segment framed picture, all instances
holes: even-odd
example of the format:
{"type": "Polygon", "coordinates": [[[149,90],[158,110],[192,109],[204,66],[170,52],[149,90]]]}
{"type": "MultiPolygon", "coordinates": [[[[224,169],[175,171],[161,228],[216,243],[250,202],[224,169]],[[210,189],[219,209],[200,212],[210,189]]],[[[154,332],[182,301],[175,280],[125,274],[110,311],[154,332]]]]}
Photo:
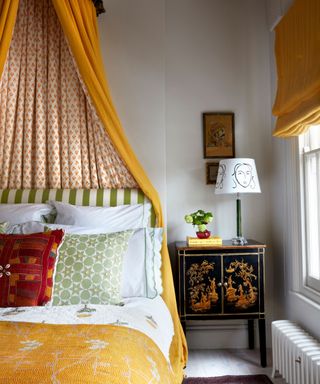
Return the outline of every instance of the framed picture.
{"type": "Polygon", "coordinates": [[[204,146],[204,158],[231,158],[235,157],[235,149],[234,126],[234,113],[230,112],[227,113],[223,112],[207,112],[203,114],[203,124],[204,146]]]}
{"type": "Polygon", "coordinates": [[[211,184],[215,184],[217,179],[219,164],[218,162],[208,162],[210,163],[206,163],[206,183],[207,185],[211,184]]]}

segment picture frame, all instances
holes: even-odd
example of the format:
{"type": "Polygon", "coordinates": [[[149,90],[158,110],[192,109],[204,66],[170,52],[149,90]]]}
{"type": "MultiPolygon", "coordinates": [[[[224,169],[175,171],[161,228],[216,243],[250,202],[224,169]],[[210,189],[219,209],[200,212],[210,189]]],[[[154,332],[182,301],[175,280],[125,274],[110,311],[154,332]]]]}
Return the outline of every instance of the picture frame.
{"type": "Polygon", "coordinates": [[[204,112],[203,115],[203,129],[204,151],[204,158],[235,158],[235,147],[234,124],[234,112],[204,112]]]}
{"type": "Polygon", "coordinates": [[[219,166],[219,162],[209,162],[207,163],[206,164],[206,183],[207,185],[216,184],[217,177],[218,173],[219,166]]]}

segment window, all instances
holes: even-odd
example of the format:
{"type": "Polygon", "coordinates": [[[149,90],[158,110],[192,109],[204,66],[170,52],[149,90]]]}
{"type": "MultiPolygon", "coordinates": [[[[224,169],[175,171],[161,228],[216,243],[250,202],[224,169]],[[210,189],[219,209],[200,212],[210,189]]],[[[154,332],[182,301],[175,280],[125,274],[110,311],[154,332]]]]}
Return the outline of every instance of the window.
{"type": "Polygon", "coordinates": [[[320,126],[312,126],[306,134],[300,136],[299,141],[301,165],[301,190],[303,218],[302,227],[304,235],[304,250],[303,266],[304,274],[303,279],[304,286],[320,292],[320,126]]]}

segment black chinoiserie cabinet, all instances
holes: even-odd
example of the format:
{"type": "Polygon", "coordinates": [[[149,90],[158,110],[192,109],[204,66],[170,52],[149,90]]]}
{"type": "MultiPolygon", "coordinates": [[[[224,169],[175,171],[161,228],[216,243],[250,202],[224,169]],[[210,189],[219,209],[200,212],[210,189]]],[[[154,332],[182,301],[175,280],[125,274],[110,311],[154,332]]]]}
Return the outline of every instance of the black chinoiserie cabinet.
{"type": "Polygon", "coordinates": [[[258,319],[260,345],[261,365],[265,367],[266,363],[265,317],[264,300],[265,245],[250,239],[247,244],[242,246],[232,245],[231,241],[224,241],[223,245],[211,247],[189,246],[184,242],[177,242],[176,247],[179,265],[179,281],[178,304],[180,319],[185,331],[186,320],[223,319],[248,319],[249,348],[254,348],[254,319],[258,319]]]}

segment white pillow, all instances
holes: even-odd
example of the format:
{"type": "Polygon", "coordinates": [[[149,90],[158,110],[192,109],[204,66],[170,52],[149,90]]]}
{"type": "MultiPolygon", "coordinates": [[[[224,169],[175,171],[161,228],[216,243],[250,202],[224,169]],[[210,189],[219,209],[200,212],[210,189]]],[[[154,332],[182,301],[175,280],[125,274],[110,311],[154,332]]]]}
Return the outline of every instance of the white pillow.
{"type": "MultiPolygon", "coordinates": [[[[136,229],[129,241],[128,248],[123,259],[123,264],[121,290],[121,295],[123,298],[132,297],[144,297],[153,298],[163,293],[161,273],[161,253],[163,228],[142,228],[136,229]]],[[[63,229],[66,233],[73,234],[96,234],[107,233],[102,227],[82,227],[70,225],[56,224],[48,224],[36,222],[29,222],[12,226],[6,232],[13,233],[26,234],[38,232],[43,232],[46,228],[53,229],[63,229]]]]}
{"type": "Polygon", "coordinates": [[[23,223],[29,221],[36,221],[43,222],[43,216],[47,215],[53,211],[52,206],[48,204],[29,204],[0,204],[0,222],[7,222],[12,225],[13,224],[18,224],[23,223]]]}
{"type": "Polygon", "coordinates": [[[142,228],[137,230],[136,230],[129,241],[128,249],[124,256],[123,262],[121,295],[125,298],[139,296],[151,298],[155,298],[157,295],[161,295],[163,290],[162,286],[161,269],[161,256],[162,238],[163,228],[142,228]]]}
{"type": "Polygon", "coordinates": [[[80,206],[54,201],[50,201],[50,204],[55,207],[57,214],[55,221],[55,223],[73,225],[84,227],[97,227],[104,228],[104,233],[107,233],[123,231],[130,229],[142,228],[147,226],[151,215],[151,203],[144,204],[124,205],[113,207],[100,207],[80,206]]]}
{"type": "Polygon", "coordinates": [[[53,230],[58,229],[63,229],[66,233],[73,234],[97,234],[106,233],[103,228],[78,227],[78,226],[58,224],[44,223],[32,221],[30,222],[26,222],[21,224],[11,225],[6,231],[6,233],[13,234],[27,234],[43,232],[47,229],[53,230]]]}

